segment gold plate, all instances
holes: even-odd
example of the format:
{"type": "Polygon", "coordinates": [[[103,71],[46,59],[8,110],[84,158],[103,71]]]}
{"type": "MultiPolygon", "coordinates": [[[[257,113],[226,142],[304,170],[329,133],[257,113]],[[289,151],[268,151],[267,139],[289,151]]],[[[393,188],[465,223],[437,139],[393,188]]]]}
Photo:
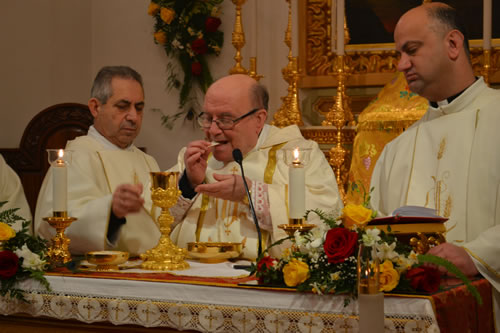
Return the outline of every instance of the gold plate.
{"type": "Polygon", "coordinates": [[[220,242],[190,242],[187,249],[188,251],[188,257],[192,259],[196,259],[203,263],[218,263],[222,262],[239,257],[241,255],[242,247],[242,243],[220,242]]]}
{"type": "Polygon", "coordinates": [[[85,253],[86,260],[91,264],[96,265],[96,271],[113,271],[119,269],[119,265],[124,263],[128,260],[129,256],[129,252],[115,251],[93,251],[85,253]]]}

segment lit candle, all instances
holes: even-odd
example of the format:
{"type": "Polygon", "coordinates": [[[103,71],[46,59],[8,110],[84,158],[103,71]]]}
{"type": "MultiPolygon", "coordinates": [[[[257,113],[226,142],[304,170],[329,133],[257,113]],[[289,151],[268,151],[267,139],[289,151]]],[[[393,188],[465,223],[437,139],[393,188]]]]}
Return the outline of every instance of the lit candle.
{"type": "Polygon", "coordinates": [[[292,56],[294,57],[298,57],[299,55],[299,46],[298,42],[299,38],[299,32],[298,11],[298,0],[290,0],[292,25],[292,38],[291,42],[292,50],[292,56]]]}
{"type": "Polygon", "coordinates": [[[304,217],[305,211],[305,170],[304,165],[300,159],[300,153],[298,148],[295,148],[293,152],[293,159],[291,164],[289,168],[289,217],[293,219],[300,219],[304,217]]]}
{"type": "Polygon", "coordinates": [[[492,0],[484,0],[483,3],[483,50],[487,50],[491,49],[492,19],[492,0]]]}
{"type": "Polygon", "coordinates": [[[67,170],[66,165],[63,159],[64,154],[64,150],[60,149],[58,152],[58,159],[54,162],[52,166],[53,186],[53,212],[67,212],[67,170]]]}
{"type": "Polygon", "coordinates": [[[345,14],[344,5],[344,0],[337,0],[336,2],[337,6],[336,11],[336,31],[337,41],[336,39],[337,44],[336,45],[337,55],[344,55],[344,12],[345,14]]]}

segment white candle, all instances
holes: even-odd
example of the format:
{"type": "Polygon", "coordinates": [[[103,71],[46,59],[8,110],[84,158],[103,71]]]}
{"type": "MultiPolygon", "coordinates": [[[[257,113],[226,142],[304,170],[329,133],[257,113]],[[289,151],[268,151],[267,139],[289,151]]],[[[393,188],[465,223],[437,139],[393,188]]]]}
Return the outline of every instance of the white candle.
{"type": "Polygon", "coordinates": [[[483,3],[483,50],[487,50],[491,49],[492,19],[492,0],[484,0],[483,3]]]}
{"type": "Polygon", "coordinates": [[[292,38],[291,42],[292,50],[292,56],[294,57],[298,57],[299,55],[299,32],[298,11],[298,0],[290,0],[291,11],[292,27],[292,38]]]}
{"type": "Polygon", "coordinates": [[[294,158],[289,168],[289,217],[293,219],[300,219],[304,217],[305,211],[305,170],[304,165],[299,159],[299,151],[297,147],[293,152],[294,158]]]}
{"type": "Polygon", "coordinates": [[[53,212],[63,212],[67,211],[67,170],[65,162],[62,158],[64,156],[64,152],[61,148],[58,153],[59,158],[54,162],[52,166],[53,186],[53,212]]]}
{"type": "Polygon", "coordinates": [[[344,6],[344,0],[337,0],[336,3],[337,3],[336,14],[336,27],[337,43],[336,45],[337,55],[344,55],[344,11],[345,13],[344,6]]]}
{"type": "Polygon", "coordinates": [[[384,294],[381,292],[374,294],[359,294],[358,297],[359,321],[359,332],[365,332],[382,333],[385,331],[384,326],[384,294]]]}

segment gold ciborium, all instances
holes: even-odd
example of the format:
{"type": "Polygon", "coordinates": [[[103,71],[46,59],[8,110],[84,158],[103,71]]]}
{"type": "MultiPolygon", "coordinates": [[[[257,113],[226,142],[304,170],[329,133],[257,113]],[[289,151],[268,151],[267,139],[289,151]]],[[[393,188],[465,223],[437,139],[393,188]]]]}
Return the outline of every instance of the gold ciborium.
{"type": "Polygon", "coordinates": [[[184,260],[187,255],[187,250],[176,246],[170,239],[171,225],[174,220],[169,211],[169,208],[175,205],[181,192],[178,188],[178,184],[179,172],[151,172],[151,195],[153,203],[162,209],[161,214],[158,218],[158,222],[161,236],[157,246],[147,251],[139,257],[145,261],[141,265],[143,269],[156,270],[180,270],[189,268],[189,264],[184,260]]]}
{"type": "Polygon", "coordinates": [[[48,161],[51,166],[51,170],[53,182],[53,216],[43,218],[52,227],[56,229],[56,235],[51,239],[51,243],[48,249],[47,254],[50,263],[56,266],[64,264],[71,261],[71,255],[68,248],[69,247],[70,239],[66,237],[64,233],[66,228],[70,226],[77,218],[69,217],[67,213],[67,167],[71,160],[71,152],[63,149],[47,149],[48,157],[48,161]]]}

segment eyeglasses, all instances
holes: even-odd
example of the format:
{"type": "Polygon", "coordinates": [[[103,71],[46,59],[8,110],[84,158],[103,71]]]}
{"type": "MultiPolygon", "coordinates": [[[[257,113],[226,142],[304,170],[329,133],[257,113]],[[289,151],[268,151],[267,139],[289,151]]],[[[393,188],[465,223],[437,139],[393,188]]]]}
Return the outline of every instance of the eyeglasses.
{"type": "Polygon", "coordinates": [[[197,120],[199,125],[204,129],[209,129],[214,121],[218,127],[222,130],[229,130],[233,128],[236,123],[260,110],[260,108],[256,108],[241,116],[235,119],[231,119],[226,117],[219,118],[214,120],[210,114],[202,113],[199,115],[197,120]]]}

